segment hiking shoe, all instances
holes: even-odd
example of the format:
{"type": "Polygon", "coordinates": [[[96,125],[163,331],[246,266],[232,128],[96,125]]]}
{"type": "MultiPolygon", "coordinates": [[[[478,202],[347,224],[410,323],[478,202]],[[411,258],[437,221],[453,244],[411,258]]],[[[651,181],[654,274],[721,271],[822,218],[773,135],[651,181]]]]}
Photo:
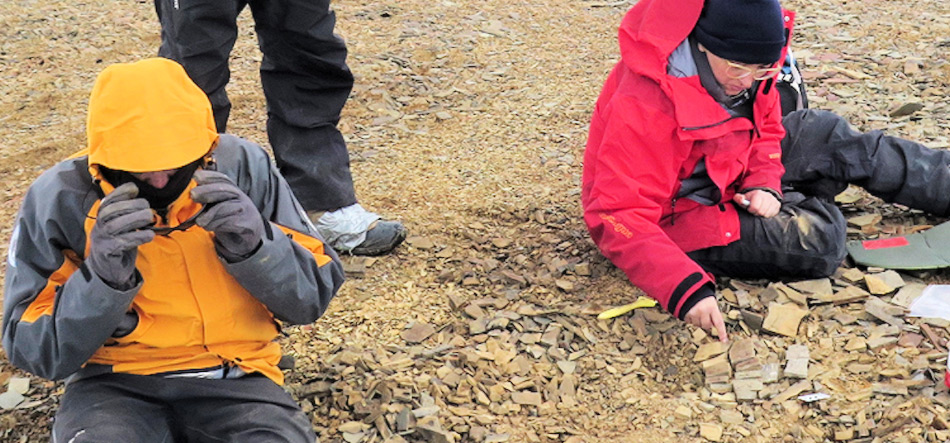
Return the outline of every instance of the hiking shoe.
{"type": "Polygon", "coordinates": [[[338,252],[346,252],[356,255],[381,255],[390,251],[401,243],[405,239],[406,231],[401,223],[393,221],[383,221],[379,215],[366,210],[357,203],[334,211],[326,212],[310,211],[308,215],[316,228],[328,245],[338,252]]]}
{"type": "Polygon", "coordinates": [[[366,238],[361,244],[349,251],[353,255],[375,256],[382,255],[390,252],[406,239],[406,230],[400,221],[389,221],[377,220],[366,232],[366,238]]]}

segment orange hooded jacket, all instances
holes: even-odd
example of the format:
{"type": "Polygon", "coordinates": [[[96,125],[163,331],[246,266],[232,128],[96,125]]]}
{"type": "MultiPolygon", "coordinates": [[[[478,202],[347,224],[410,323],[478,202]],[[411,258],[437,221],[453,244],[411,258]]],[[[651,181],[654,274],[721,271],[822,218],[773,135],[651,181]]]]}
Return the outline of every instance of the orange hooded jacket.
{"type": "MultiPolygon", "coordinates": [[[[108,371],[147,375],[236,367],[247,373],[258,372],[281,384],[284,378],[276,366],[282,353],[276,342],[280,321],[308,324],[320,316],[344,279],[337,255],[323,245],[287,186],[261,147],[235,137],[216,134],[209,101],[176,62],[158,58],[110,66],[99,75],[90,99],[87,129],[89,148],[45,172],[29,189],[18,215],[10,251],[4,301],[3,342],[12,363],[38,375],[55,379],[78,373],[80,377],[108,371]],[[262,246],[251,257],[236,264],[219,258],[212,243],[213,234],[196,225],[161,236],[139,247],[136,265],[141,283],[129,291],[114,290],[84,266],[81,258],[89,253],[88,240],[102,196],[114,189],[99,173],[100,166],[132,173],[176,169],[204,157],[216,162],[218,170],[229,176],[255,203],[268,223],[262,246]],[[116,333],[119,323],[131,315],[138,321],[132,331],[122,336],[116,333]]],[[[174,228],[198,212],[201,207],[188,196],[193,180],[158,222],[174,228]]]]}

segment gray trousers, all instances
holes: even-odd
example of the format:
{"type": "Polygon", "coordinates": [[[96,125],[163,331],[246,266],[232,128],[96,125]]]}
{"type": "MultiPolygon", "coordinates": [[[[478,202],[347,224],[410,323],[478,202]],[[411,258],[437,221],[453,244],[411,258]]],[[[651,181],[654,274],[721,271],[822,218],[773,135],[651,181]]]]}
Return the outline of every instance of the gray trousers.
{"type": "Polygon", "coordinates": [[[310,421],[289,394],[271,380],[259,375],[249,375],[241,378],[221,380],[116,374],[107,374],[68,383],[54,420],[52,441],[56,443],[107,442],[153,443],[170,442],[280,442],[313,443],[316,439],[310,421]]]}
{"type": "Polygon", "coordinates": [[[180,62],[194,82],[210,97],[218,132],[225,132],[231,105],[225,90],[230,74],[228,60],[238,34],[236,19],[245,6],[250,5],[263,58],[260,69],[261,80],[267,104],[267,131],[278,167],[304,208],[309,211],[330,211],[356,203],[348,152],[342,135],[336,125],[353,85],[353,76],[345,62],[347,51],[343,40],[334,34],[335,18],[328,0],[155,0],[155,8],[160,21],[162,42],[158,55],[180,62]]]}
{"type": "Polygon", "coordinates": [[[741,278],[815,278],[828,276],[835,271],[845,257],[846,220],[834,203],[833,198],[850,184],[855,184],[888,202],[898,203],[942,217],[950,215],[950,152],[930,149],[918,143],[885,135],[881,131],[857,132],[841,117],[831,112],[816,110],[803,110],[790,113],[782,120],[787,133],[782,142],[783,163],[786,171],[782,179],[784,199],[780,213],[771,218],[756,217],[739,208],[741,239],[728,245],[689,252],[690,256],[708,271],[718,275],[741,278]]]}

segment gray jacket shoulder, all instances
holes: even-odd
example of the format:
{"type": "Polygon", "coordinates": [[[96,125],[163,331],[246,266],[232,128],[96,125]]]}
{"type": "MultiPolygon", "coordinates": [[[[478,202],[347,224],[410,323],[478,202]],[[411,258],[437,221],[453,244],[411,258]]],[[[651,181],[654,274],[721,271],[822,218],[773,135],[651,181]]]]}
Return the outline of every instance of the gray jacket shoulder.
{"type": "Polygon", "coordinates": [[[86,156],[60,162],[42,173],[29,188],[22,203],[17,220],[18,224],[54,242],[65,241],[66,244],[56,245],[62,249],[70,249],[82,255],[85,248],[85,236],[84,225],[88,212],[94,203],[100,199],[101,193],[88,171],[88,164],[86,156]]]}

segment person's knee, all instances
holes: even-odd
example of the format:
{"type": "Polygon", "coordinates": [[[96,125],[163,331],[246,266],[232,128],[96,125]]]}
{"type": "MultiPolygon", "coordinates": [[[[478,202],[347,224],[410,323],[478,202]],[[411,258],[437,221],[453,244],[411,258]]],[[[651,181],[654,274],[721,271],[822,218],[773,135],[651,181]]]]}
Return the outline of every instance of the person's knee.
{"type": "Polygon", "coordinates": [[[825,236],[821,238],[815,238],[797,254],[793,258],[794,264],[789,263],[789,269],[798,269],[794,276],[805,278],[823,278],[834,274],[845,258],[846,252],[844,240],[825,236]]]}
{"type": "Polygon", "coordinates": [[[841,266],[846,254],[846,249],[843,242],[829,245],[827,250],[822,254],[814,257],[813,267],[812,267],[814,274],[810,277],[817,278],[821,278],[831,276],[841,266]]]}
{"type": "Polygon", "coordinates": [[[790,113],[783,117],[782,123],[788,133],[796,133],[801,127],[805,126],[806,122],[814,118],[813,115],[816,110],[810,109],[804,109],[800,110],[797,110],[790,113]]]}
{"type": "Polygon", "coordinates": [[[797,205],[797,214],[795,218],[800,234],[801,246],[810,258],[811,265],[806,268],[813,270],[813,277],[825,277],[834,273],[844,259],[847,253],[845,244],[846,238],[846,221],[836,206],[813,197],[804,200],[797,205]]]}
{"type": "Polygon", "coordinates": [[[804,137],[811,140],[829,140],[833,134],[855,133],[850,124],[845,118],[833,112],[819,109],[805,109],[794,111],[783,118],[783,124],[788,134],[795,134],[796,138],[804,137]]]}

